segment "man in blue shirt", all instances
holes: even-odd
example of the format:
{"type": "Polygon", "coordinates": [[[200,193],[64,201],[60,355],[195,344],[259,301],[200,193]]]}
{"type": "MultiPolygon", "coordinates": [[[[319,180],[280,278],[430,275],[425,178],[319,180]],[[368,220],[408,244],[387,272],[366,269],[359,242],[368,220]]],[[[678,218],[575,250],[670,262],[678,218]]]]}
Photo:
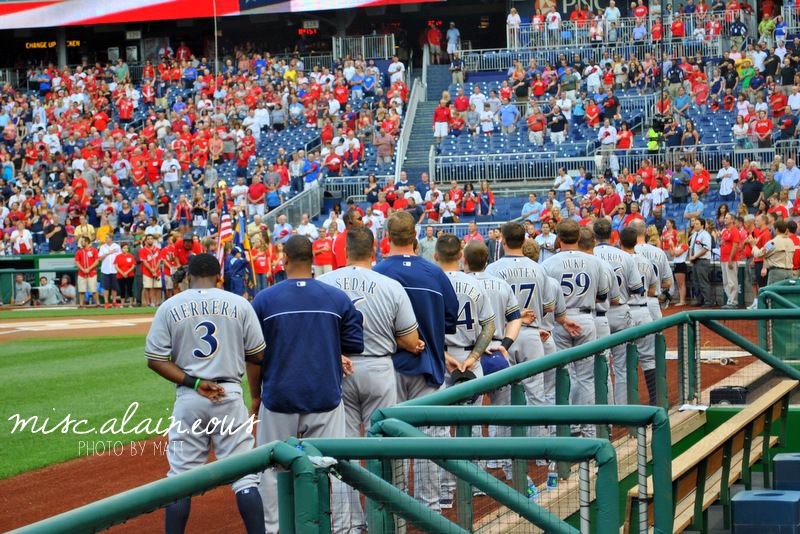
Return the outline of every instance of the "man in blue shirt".
{"type": "Polygon", "coordinates": [[[684,219],[688,221],[698,218],[702,218],[704,209],[704,204],[700,201],[697,193],[693,192],[691,194],[691,202],[689,202],[685,208],[684,215],[684,219]]]}
{"type": "Polygon", "coordinates": [[[190,63],[188,63],[182,72],[182,80],[184,85],[184,89],[190,90],[193,89],[195,81],[198,75],[197,69],[190,63]]]}
{"type": "Polygon", "coordinates": [[[304,178],[304,190],[311,188],[317,182],[321,168],[319,162],[316,161],[316,153],[308,153],[308,159],[304,163],[302,171],[302,174],[304,178]]]}
{"type": "Polygon", "coordinates": [[[504,98],[502,101],[502,105],[499,109],[497,113],[501,123],[501,131],[505,134],[510,134],[514,132],[516,123],[519,118],[520,113],[516,106],[510,102],[508,98],[504,98]]]}
{"type": "MultiPolygon", "coordinates": [[[[342,438],[346,436],[345,415],[342,403],[342,377],[352,371],[352,363],[342,354],[360,354],[364,350],[363,319],[345,292],[312,278],[313,253],[311,241],[306,236],[292,236],[284,247],[287,280],[260,292],[252,302],[267,343],[260,376],[248,376],[253,408],[259,407],[257,446],[274,441],[283,441],[290,437],[329,437],[342,438]]],[[[274,470],[264,471],[261,488],[264,503],[266,532],[278,532],[277,482],[274,470]]],[[[349,524],[349,509],[342,483],[331,476],[333,523],[338,527],[349,524]]]]}
{"type": "Polygon", "coordinates": [[[363,78],[362,83],[363,88],[366,95],[370,96],[374,95],[375,85],[376,85],[376,81],[375,77],[370,74],[366,74],[363,78]]]}
{"type": "Polygon", "coordinates": [[[521,211],[521,217],[534,223],[538,222],[543,208],[542,204],[537,201],[535,193],[529,193],[529,201],[524,204],[521,211]]]}
{"type": "MultiPolygon", "coordinates": [[[[439,267],[416,255],[414,245],[416,237],[415,222],[412,216],[404,211],[397,211],[388,218],[386,225],[390,249],[389,256],[375,266],[375,271],[399,282],[407,292],[417,319],[420,339],[426,344],[420,355],[398,349],[393,358],[396,374],[398,402],[420,397],[439,390],[445,379],[445,334],[455,334],[458,317],[458,302],[457,297],[447,277],[439,267]]],[[[439,512],[439,470],[429,461],[414,461],[415,497],[433,510],[439,512]]],[[[431,436],[444,437],[449,435],[443,427],[432,427],[429,432],[431,436]]],[[[457,361],[449,359],[447,368],[451,371],[458,367],[457,361]]]]}

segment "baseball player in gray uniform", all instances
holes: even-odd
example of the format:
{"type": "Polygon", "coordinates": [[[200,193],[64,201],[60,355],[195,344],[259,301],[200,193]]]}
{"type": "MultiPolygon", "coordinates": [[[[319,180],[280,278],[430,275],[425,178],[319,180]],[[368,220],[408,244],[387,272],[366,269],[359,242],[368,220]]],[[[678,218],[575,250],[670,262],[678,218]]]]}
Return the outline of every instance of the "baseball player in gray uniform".
{"type": "MultiPolygon", "coordinates": [[[[578,250],[578,241],[580,237],[580,227],[576,221],[568,219],[558,223],[556,230],[561,251],[546,260],[542,265],[549,276],[560,282],[566,306],[566,314],[581,326],[581,333],[577,336],[571,335],[558,324],[553,332],[557,348],[561,350],[590,342],[596,339],[596,332],[594,316],[596,302],[602,302],[608,298],[609,289],[601,262],[594,257],[578,250]]],[[[571,403],[580,405],[594,404],[594,358],[585,358],[570,365],[572,386],[571,391],[571,403]]],[[[589,431],[588,425],[585,430],[589,431]]]]}
{"type": "MultiPolygon", "coordinates": [[[[644,221],[638,219],[631,222],[629,226],[635,229],[637,233],[637,244],[635,248],[636,253],[648,259],[653,265],[656,277],[659,281],[660,289],[654,296],[648,296],[647,307],[653,321],[663,318],[662,310],[658,296],[660,291],[667,291],[672,287],[673,275],[666,253],[660,248],[646,242],[646,226],[644,221]]],[[[644,373],[648,390],[651,394],[650,403],[655,405],[655,370],[651,370],[644,373]]]]}
{"type": "MultiPolygon", "coordinates": [[[[410,300],[405,289],[396,281],[371,270],[374,250],[374,235],[367,227],[354,227],[349,229],[346,238],[347,266],[320,276],[318,280],[338,288],[346,293],[363,316],[364,334],[364,351],[360,354],[347,354],[353,364],[353,373],[345,377],[342,386],[342,398],[345,410],[346,428],[346,437],[359,437],[363,435],[361,428],[368,429],[373,411],[396,404],[397,393],[394,367],[391,357],[399,347],[418,354],[425,345],[418,337],[417,323],[410,300]]],[[[366,523],[358,494],[347,486],[350,497],[351,532],[366,530],[366,523]]]]}
{"type": "MultiPolygon", "coordinates": [[[[516,364],[540,358],[545,354],[539,331],[541,318],[548,312],[552,311],[556,300],[544,302],[544,286],[546,282],[546,274],[540,265],[521,254],[527,233],[521,223],[509,222],[502,227],[501,232],[505,256],[487,266],[486,272],[507,282],[512,287],[522,314],[529,310],[534,314],[531,322],[522,328],[517,339],[509,351],[511,364],[516,364]]],[[[543,377],[540,373],[523,381],[525,387],[528,404],[535,405],[546,404],[543,377]]]]}
{"type": "MultiPolygon", "coordinates": [[[[595,319],[596,335],[597,339],[601,339],[610,335],[611,331],[608,316],[611,309],[619,306],[622,298],[619,285],[613,269],[610,264],[604,261],[600,261],[609,289],[609,296],[605,301],[596,303],[595,310],[595,319]]],[[[578,244],[580,250],[588,254],[593,255],[596,244],[596,240],[593,230],[587,227],[581,227],[580,232],[580,238],[578,244]]],[[[609,371],[607,384],[609,403],[613,403],[613,386],[611,378],[611,373],[609,371]]],[[[609,351],[607,350],[602,352],[607,364],[610,365],[609,356],[609,351]]]]}
{"type": "MultiPolygon", "coordinates": [[[[445,382],[446,386],[453,385],[452,375],[457,370],[463,372],[469,371],[478,378],[483,376],[481,357],[485,352],[494,337],[496,316],[483,286],[472,276],[460,270],[460,261],[462,257],[461,242],[454,234],[444,234],[438,238],[435,249],[435,259],[448,278],[457,297],[459,311],[456,325],[456,333],[445,335],[447,372],[445,382]]],[[[452,507],[452,496],[455,492],[456,478],[448,472],[441,470],[440,507],[444,509],[452,507]]],[[[482,405],[482,395],[473,404],[482,405]]]]}
{"type": "MultiPolygon", "coordinates": [[[[622,250],[632,256],[641,278],[642,285],[647,292],[631,296],[628,301],[630,307],[633,325],[645,324],[651,321],[652,317],[648,308],[648,298],[657,296],[659,284],[652,262],[645,257],[635,252],[637,233],[635,229],[629,226],[620,231],[620,241],[622,250]]],[[[645,376],[651,404],[655,402],[655,338],[652,333],[637,340],[639,362],[645,376]],[[651,379],[647,378],[649,373],[651,379]]],[[[625,392],[627,403],[627,390],[625,392]]]]}
{"type": "MultiPolygon", "coordinates": [[[[611,225],[607,219],[598,219],[593,225],[593,230],[599,243],[594,250],[594,255],[613,269],[620,293],[620,302],[618,306],[611,307],[607,314],[610,329],[612,333],[619,332],[633,325],[631,313],[631,308],[628,303],[632,296],[643,293],[642,277],[632,256],[609,243],[611,235],[611,225]]],[[[626,350],[625,345],[618,345],[611,348],[613,374],[615,378],[614,383],[614,404],[623,404],[627,403],[626,376],[626,350]]]]}
{"type": "MultiPolygon", "coordinates": [[[[518,302],[510,285],[503,280],[484,271],[488,261],[489,251],[486,245],[477,241],[471,241],[463,248],[465,272],[473,275],[478,282],[482,285],[495,313],[495,329],[493,341],[488,350],[490,351],[499,350],[507,360],[510,359],[508,351],[518,336],[522,325],[522,319],[518,302]]],[[[493,406],[510,405],[510,387],[504,387],[487,394],[493,406]]],[[[495,425],[489,425],[489,437],[510,437],[510,427],[499,427],[495,425]]],[[[510,461],[489,461],[488,466],[492,468],[505,468],[508,464],[508,473],[510,479],[510,461]]]]}
{"type": "MultiPolygon", "coordinates": [[[[146,339],[145,355],[151,369],[166,379],[178,385],[173,413],[174,423],[169,432],[168,460],[171,467],[167,476],[174,476],[206,463],[212,444],[216,458],[223,458],[252,449],[254,445],[252,431],[253,423],[243,400],[241,382],[246,371],[250,382],[260,380],[260,367],[265,347],[264,339],[254,310],[244,298],[216,288],[220,273],[220,264],[212,254],[198,254],[192,257],[188,265],[188,289],[169,299],[158,308],[146,339]],[[211,424],[212,420],[231,422],[231,428],[211,424]],[[204,428],[195,428],[197,420],[206,423],[204,428]]],[[[232,483],[238,507],[248,533],[265,533],[264,512],[258,487],[260,474],[250,474],[232,483]]],[[[184,498],[166,508],[165,527],[168,534],[184,532],[191,508],[190,498],[184,498]]]]}

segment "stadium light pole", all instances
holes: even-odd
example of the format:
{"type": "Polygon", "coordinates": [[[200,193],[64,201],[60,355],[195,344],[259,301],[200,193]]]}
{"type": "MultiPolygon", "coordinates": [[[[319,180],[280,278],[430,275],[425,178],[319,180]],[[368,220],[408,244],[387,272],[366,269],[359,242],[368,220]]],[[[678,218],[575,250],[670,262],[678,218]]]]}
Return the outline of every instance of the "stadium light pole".
{"type": "Polygon", "coordinates": [[[215,80],[218,76],[218,68],[219,64],[218,57],[218,26],[217,5],[216,0],[211,0],[213,5],[214,35],[214,50],[215,54],[214,61],[214,72],[215,80]]]}

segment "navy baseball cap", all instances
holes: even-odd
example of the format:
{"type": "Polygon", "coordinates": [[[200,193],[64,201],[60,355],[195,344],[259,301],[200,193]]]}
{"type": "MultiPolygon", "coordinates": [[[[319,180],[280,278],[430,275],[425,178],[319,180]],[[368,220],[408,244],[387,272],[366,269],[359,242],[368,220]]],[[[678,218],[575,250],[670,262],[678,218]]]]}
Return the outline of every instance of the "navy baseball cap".
{"type": "Polygon", "coordinates": [[[484,354],[481,358],[481,365],[485,376],[507,368],[510,366],[509,362],[499,350],[494,350],[487,354],[484,354]]]}

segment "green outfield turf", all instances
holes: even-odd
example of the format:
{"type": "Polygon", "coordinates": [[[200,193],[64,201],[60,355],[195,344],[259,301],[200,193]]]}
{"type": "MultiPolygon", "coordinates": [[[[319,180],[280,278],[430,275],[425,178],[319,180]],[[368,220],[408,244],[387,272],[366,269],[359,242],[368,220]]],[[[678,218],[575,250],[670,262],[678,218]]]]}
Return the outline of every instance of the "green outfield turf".
{"type": "Polygon", "coordinates": [[[112,308],[108,309],[102,308],[69,309],[47,309],[27,308],[15,310],[6,310],[0,311],[0,320],[20,319],[41,318],[41,319],[50,318],[82,316],[110,316],[135,314],[142,315],[154,314],[156,309],[145,307],[143,308],[112,308]]]}
{"type": "Polygon", "coordinates": [[[94,426],[98,429],[110,419],[117,418],[117,430],[131,430],[146,417],[168,419],[176,389],[147,368],[143,354],[144,336],[79,339],[31,339],[0,343],[0,375],[3,381],[3,399],[0,403],[0,479],[87,454],[88,442],[107,441],[127,443],[150,436],[132,433],[116,435],[99,433],[79,435],[71,431],[63,434],[60,427],[49,434],[31,433],[29,425],[25,431],[12,432],[15,421],[12,414],[19,414],[24,418],[38,416],[35,426],[39,428],[47,417],[46,430],[51,430],[69,414],[76,420],[88,420],[78,431],[94,426]],[[131,402],[139,402],[139,407],[134,417],[122,428],[122,419],[131,402]]]}

